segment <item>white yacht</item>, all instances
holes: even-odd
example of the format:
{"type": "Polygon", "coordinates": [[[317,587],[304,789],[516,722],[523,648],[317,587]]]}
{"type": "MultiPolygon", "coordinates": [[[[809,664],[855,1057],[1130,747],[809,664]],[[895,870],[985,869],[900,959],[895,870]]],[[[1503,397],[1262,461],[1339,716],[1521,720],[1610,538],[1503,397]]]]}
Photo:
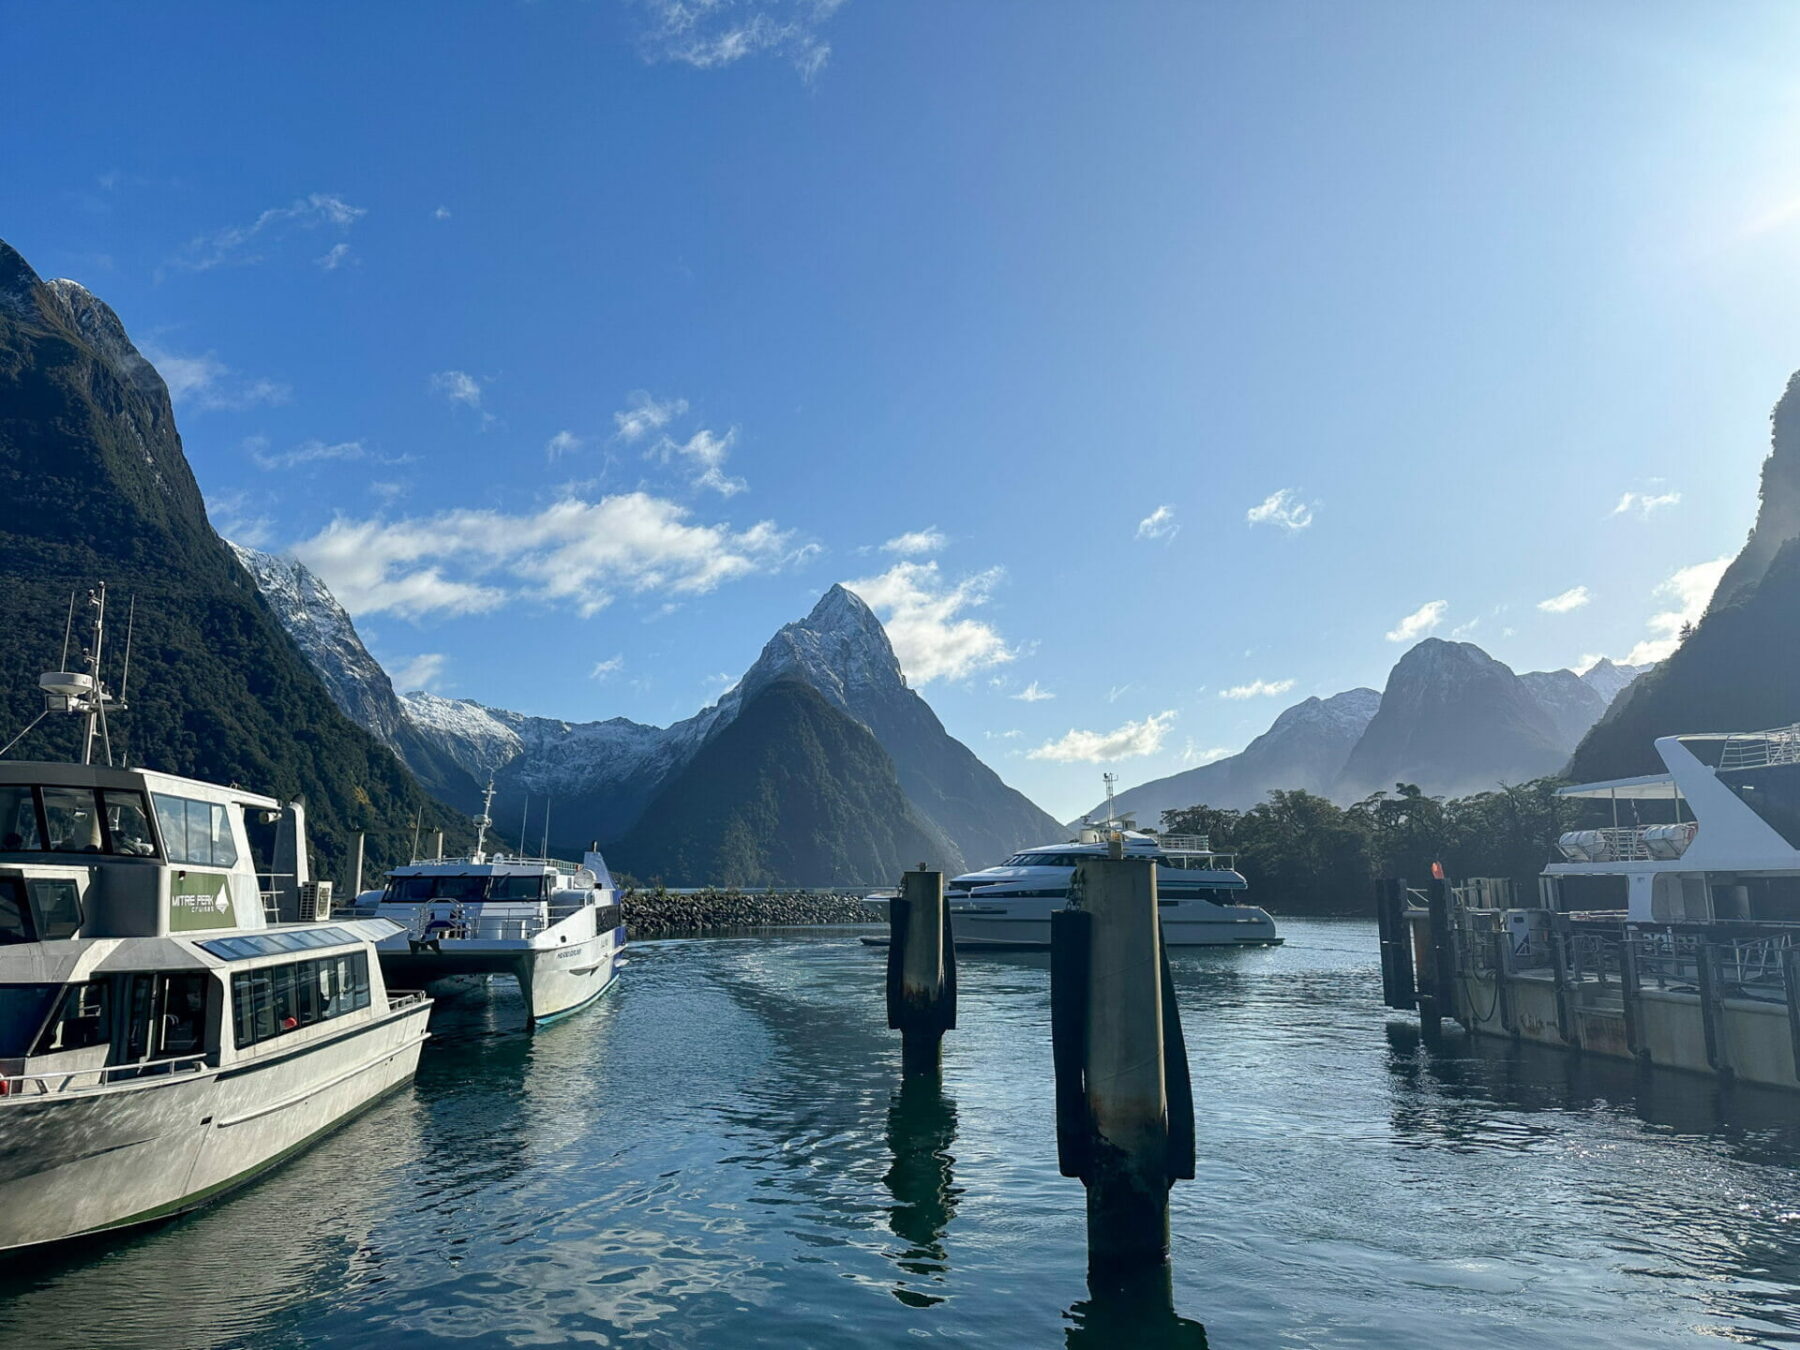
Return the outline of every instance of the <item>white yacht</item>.
{"type": "Polygon", "coordinates": [[[1282,942],[1267,911],[1241,901],[1248,885],[1230,856],[1214,852],[1204,836],[1159,835],[1134,829],[1084,825],[1075,841],[1021,851],[998,866],[957,876],[947,883],[946,898],[958,947],[1049,947],[1051,914],[1066,905],[1076,866],[1083,857],[1106,857],[1113,834],[1122,840],[1125,856],[1156,862],[1158,901],[1165,943],[1170,946],[1273,946],[1282,942]]]}
{"type": "Polygon", "coordinates": [[[192,1209],[286,1158],[414,1076],[430,1005],[421,994],[389,994],[375,956],[375,940],[394,929],[383,920],[329,920],[329,883],[309,882],[303,807],[273,798],[145,769],[112,766],[105,716],[124,707],[98,680],[105,591],[94,595],[96,611],[88,669],[44,676],[47,710],[84,717],[81,764],[0,760],[0,1250],[13,1250],[155,1220],[192,1209]],[[245,813],[276,822],[275,872],[266,888],[253,862],[245,813]]]}
{"type": "Polygon", "coordinates": [[[613,882],[600,852],[590,850],[578,866],[549,858],[484,853],[494,788],[489,784],[474,852],[467,857],[421,860],[389,872],[385,889],[359,896],[358,911],[393,921],[398,930],[378,945],[384,971],[400,981],[417,984],[458,976],[503,974],[517,979],[533,1027],[542,1027],[594,1003],[613,982],[626,934],[613,882]]]}

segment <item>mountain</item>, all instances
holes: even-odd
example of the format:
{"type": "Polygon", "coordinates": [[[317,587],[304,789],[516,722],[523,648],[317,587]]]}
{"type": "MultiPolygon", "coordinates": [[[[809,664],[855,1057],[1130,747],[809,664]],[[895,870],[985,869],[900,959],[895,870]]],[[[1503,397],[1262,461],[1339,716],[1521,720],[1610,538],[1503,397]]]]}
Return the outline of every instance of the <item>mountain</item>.
{"type": "Polygon", "coordinates": [[[1591,684],[1570,670],[1528,672],[1518,675],[1519,680],[1549,718],[1558,743],[1565,751],[1572,750],[1589,728],[1604,712],[1609,701],[1591,684]]]}
{"type": "Polygon", "coordinates": [[[649,802],[636,826],[608,850],[613,865],[638,877],[677,884],[893,885],[903,870],[934,859],[935,833],[915,810],[902,789],[893,761],[866,727],[839,711],[807,681],[784,675],[747,694],[737,712],[649,802]]]}
{"type": "Polygon", "coordinates": [[[1333,795],[1345,800],[1406,782],[1417,784],[1433,795],[1453,795],[1489,789],[1500,781],[1517,782],[1555,773],[1567,758],[1568,743],[1558,735],[1554,719],[1522,679],[1474,644],[1429,638],[1409,650],[1391,670],[1378,710],[1346,761],[1333,795]]]}
{"type": "Polygon", "coordinates": [[[907,686],[897,658],[878,618],[860,598],[839,584],[829,589],[805,619],[785,626],[773,637],[735,691],[720,702],[728,710],[732,700],[750,697],[770,681],[790,676],[802,679],[837,707],[867,727],[892,758],[903,790],[924,819],[939,829],[962,858],[954,867],[991,865],[1023,847],[1057,841],[1065,836],[1060,824],[1003,781],[963,744],[950,736],[925,700],[907,686]]]}
{"type": "Polygon", "coordinates": [[[812,688],[834,709],[864,726],[885,750],[930,842],[925,858],[953,873],[1062,836],[1062,828],[949,735],[925,701],[908,687],[883,626],[864,602],[840,585],[830,588],[805,619],[783,626],[742,679],[714,705],[664,729],[620,718],[582,723],[537,717],[419,691],[395,694],[389,679],[358,639],[352,622],[319,579],[294,561],[239,548],[269,603],[347,712],[398,751],[432,791],[461,810],[476,810],[486,781],[496,782],[494,816],[507,838],[516,820],[525,837],[539,838],[547,801],[552,842],[566,848],[627,835],[650,803],[762,690],[783,679],[798,679],[812,688]]]}
{"type": "MultiPolygon", "coordinates": [[[[1128,789],[1116,797],[1116,810],[1151,828],[1159,825],[1162,811],[1202,804],[1243,811],[1265,799],[1275,789],[1300,789],[1324,795],[1330,793],[1351,751],[1378,710],[1382,696],[1372,689],[1357,688],[1322,699],[1313,696],[1279,714],[1272,726],[1238,754],[1128,789]]],[[[1100,817],[1106,810],[1103,802],[1087,814],[1100,817]]]]}
{"type": "Polygon", "coordinates": [[[1609,707],[1623,690],[1644,673],[1653,668],[1651,664],[1633,666],[1613,662],[1610,658],[1603,657],[1580,676],[1581,680],[1597,692],[1609,707]]]}
{"type": "Polygon", "coordinates": [[[1703,616],[1673,653],[1629,688],[1580,743],[1569,766],[1569,776],[1586,781],[1662,771],[1652,743],[1656,737],[1687,732],[1756,730],[1800,722],[1800,684],[1793,673],[1800,668],[1800,372],[1791,378],[1771,417],[1771,450],[1763,466],[1759,512],[1744,549],[1726,570],[1703,616]]]}
{"type": "MultiPolygon", "coordinates": [[[[371,865],[400,861],[410,844],[415,812],[454,828],[460,822],[430,802],[391,750],[341,712],[315,671],[280,625],[229,547],[213,532],[181,444],[166,386],[109,307],[73,281],[41,281],[17,251],[0,242],[0,513],[0,666],[0,722],[20,729],[43,708],[36,680],[60,652],[70,591],[104,580],[116,602],[135,597],[129,711],[114,719],[114,742],[132,762],[306,801],[319,865],[328,877],[338,870],[354,830],[368,829],[371,865]]],[[[15,754],[56,760],[72,753],[73,728],[53,720],[31,734],[15,754]]],[[[114,608],[114,642],[123,639],[123,605],[114,608]]]]}

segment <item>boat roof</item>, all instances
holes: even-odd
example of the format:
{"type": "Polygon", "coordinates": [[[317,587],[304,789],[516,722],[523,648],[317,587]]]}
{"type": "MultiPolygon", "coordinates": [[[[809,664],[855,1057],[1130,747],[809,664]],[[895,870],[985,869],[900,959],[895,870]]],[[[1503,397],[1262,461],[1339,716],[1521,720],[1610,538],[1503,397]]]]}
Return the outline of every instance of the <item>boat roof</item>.
{"type": "Polygon", "coordinates": [[[208,800],[227,801],[264,809],[279,809],[281,804],[277,799],[235,787],[193,779],[145,768],[129,768],[105,765],[84,765],[50,761],[0,760],[0,785],[80,786],[173,792],[200,796],[208,800]]]}
{"type": "Polygon", "coordinates": [[[465,857],[419,860],[389,870],[389,876],[451,876],[572,874],[581,869],[578,865],[551,859],[510,857],[499,855],[480,858],[465,857]]]}
{"type": "Polygon", "coordinates": [[[1615,779],[1570,786],[1558,789],[1556,795],[1560,797],[1629,800],[1669,800],[1682,796],[1673,775],[1666,773],[1615,779]]]}

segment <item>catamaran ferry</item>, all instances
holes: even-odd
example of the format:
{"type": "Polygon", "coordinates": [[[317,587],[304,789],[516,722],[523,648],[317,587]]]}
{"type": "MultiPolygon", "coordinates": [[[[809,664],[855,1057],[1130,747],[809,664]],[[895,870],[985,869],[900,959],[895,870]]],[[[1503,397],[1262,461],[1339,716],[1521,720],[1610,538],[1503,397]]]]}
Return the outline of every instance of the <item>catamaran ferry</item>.
{"type": "Polygon", "coordinates": [[[385,889],[359,896],[358,910],[393,921],[397,929],[378,946],[384,970],[396,980],[421,985],[449,977],[499,974],[514,977],[525,999],[530,1026],[539,1028],[595,1003],[613,982],[626,933],[612,880],[601,853],[590,849],[579,866],[541,857],[488,854],[484,850],[494,790],[490,782],[478,828],[475,851],[467,857],[420,860],[389,872],[385,889]]]}
{"type": "Polygon", "coordinates": [[[98,591],[89,669],[43,676],[48,709],[86,718],[80,764],[0,760],[0,1251],[135,1225],[192,1209],[284,1159],[413,1077],[426,1034],[429,1001],[419,994],[390,994],[375,958],[375,941],[395,930],[386,920],[331,920],[329,883],[309,881],[303,807],[230,787],[112,764],[105,715],[124,708],[98,680],[105,588],[98,591]],[[276,822],[276,869],[267,887],[255,867],[246,830],[247,811],[276,822]]]}

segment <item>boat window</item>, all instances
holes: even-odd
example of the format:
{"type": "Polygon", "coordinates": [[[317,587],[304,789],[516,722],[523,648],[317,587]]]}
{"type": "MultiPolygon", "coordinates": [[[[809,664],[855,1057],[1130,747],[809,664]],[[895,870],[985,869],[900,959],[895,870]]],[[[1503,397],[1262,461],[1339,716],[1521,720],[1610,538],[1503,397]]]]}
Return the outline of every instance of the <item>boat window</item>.
{"type": "Polygon", "coordinates": [[[0,984],[0,1058],[22,1058],[27,1055],[55,1000],[64,986],[49,984],[0,984]]]}
{"type": "MultiPolygon", "coordinates": [[[[10,880],[0,882],[0,946],[36,941],[35,926],[20,884],[10,880]]],[[[4,1003],[0,1001],[0,1016],[4,1016],[4,1003]]]]}
{"type": "Polygon", "coordinates": [[[487,899],[517,901],[542,899],[545,879],[542,875],[534,876],[514,876],[494,876],[487,899]]]}
{"type": "Polygon", "coordinates": [[[103,851],[103,840],[93,790],[85,788],[46,787],[41,790],[49,841],[49,850],[54,852],[99,853],[103,851]]]}
{"type": "Polygon", "coordinates": [[[384,902],[422,902],[432,898],[434,878],[427,876],[406,876],[391,878],[384,896],[384,902]]]}
{"type": "Polygon", "coordinates": [[[367,953],[357,953],[319,958],[233,974],[232,985],[233,1013],[237,1047],[241,1049],[368,1007],[371,1002],[367,953]]]}
{"type": "Polygon", "coordinates": [[[238,862],[238,854],[228,808],[220,804],[197,801],[159,793],[152,796],[170,862],[207,866],[230,867],[238,862]]]}
{"type": "Polygon", "coordinates": [[[110,1041],[110,1000],[108,982],[97,980],[67,987],[55,1012],[43,1029],[31,1053],[41,1055],[90,1047],[110,1041]]]}
{"type": "Polygon", "coordinates": [[[434,898],[474,902],[484,898],[489,877],[484,876],[441,876],[435,879],[434,898]]]}
{"type": "Polygon", "coordinates": [[[75,881],[65,878],[32,878],[26,882],[43,940],[60,940],[72,937],[79,931],[83,917],[78,888],[75,881]]]}
{"type": "Polygon", "coordinates": [[[28,785],[0,786],[0,851],[39,851],[42,847],[35,802],[32,790],[28,785]]]}
{"type": "Polygon", "coordinates": [[[143,795],[133,790],[103,789],[100,794],[111,853],[131,856],[156,856],[156,849],[143,795]]]}

